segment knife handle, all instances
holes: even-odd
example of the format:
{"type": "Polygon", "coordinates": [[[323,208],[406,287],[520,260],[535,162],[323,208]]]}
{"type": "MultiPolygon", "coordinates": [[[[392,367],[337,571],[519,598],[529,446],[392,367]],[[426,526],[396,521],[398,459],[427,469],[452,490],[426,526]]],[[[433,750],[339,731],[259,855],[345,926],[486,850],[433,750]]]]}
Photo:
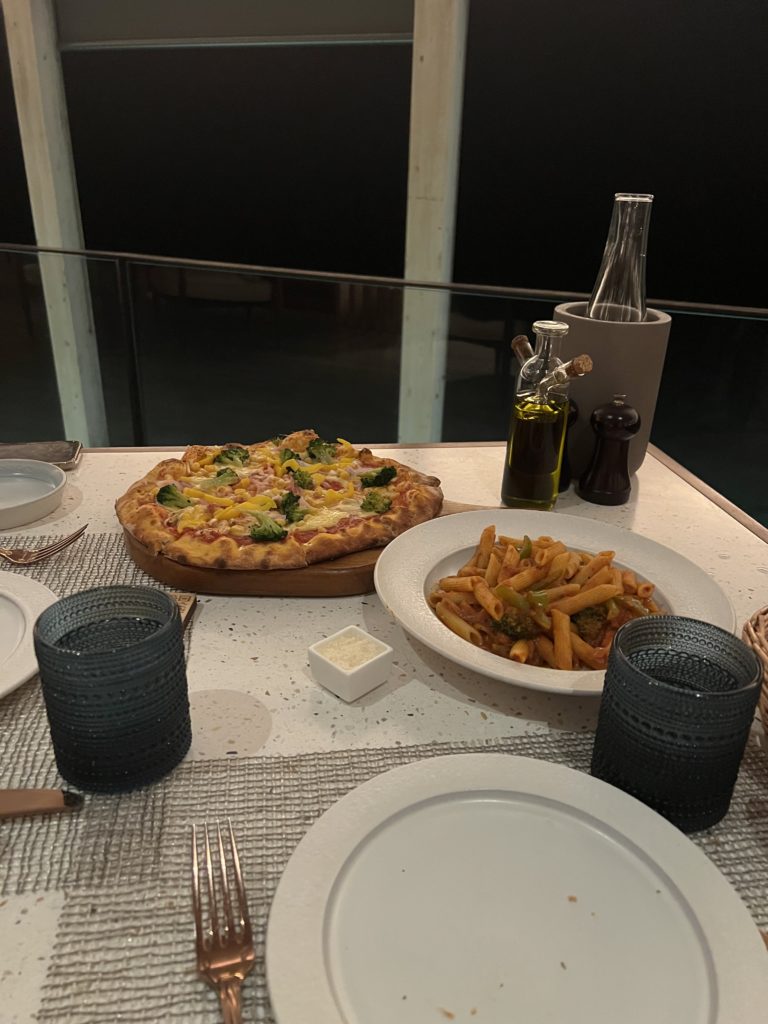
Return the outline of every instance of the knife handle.
{"type": "Polygon", "coordinates": [[[0,791],[0,819],[5,819],[33,815],[71,812],[79,809],[83,806],[84,798],[79,794],[64,790],[42,789],[8,789],[0,791]]]}

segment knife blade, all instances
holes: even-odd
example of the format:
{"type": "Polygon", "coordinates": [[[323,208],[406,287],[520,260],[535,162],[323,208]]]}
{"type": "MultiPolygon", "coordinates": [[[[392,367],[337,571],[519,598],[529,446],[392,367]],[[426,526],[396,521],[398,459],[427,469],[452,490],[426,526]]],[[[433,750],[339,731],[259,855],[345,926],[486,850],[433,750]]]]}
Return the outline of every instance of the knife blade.
{"type": "Polygon", "coordinates": [[[4,819],[25,816],[77,811],[83,806],[84,798],[79,794],[70,791],[51,789],[7,789],[0,791],[0,819],[4,819]]]}

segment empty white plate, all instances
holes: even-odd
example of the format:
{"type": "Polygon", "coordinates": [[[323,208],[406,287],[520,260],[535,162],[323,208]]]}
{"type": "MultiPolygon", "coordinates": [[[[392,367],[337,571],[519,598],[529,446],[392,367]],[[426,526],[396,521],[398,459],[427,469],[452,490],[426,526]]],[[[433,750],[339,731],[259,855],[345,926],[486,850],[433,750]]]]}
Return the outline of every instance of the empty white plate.
{"type": "Polygon", "coordinates": [[[269,919],[266,954],[269,991],[278,1024],[446,1024],[568,1023],[576,1024],[759,1024],[768,1004],[768,958],[751,915],[722,874],[688,838],[645,805],[589,775],[543,761],[500,754],[466,754],[422,760],[380,775],[345,796],[317,821],[297,847],[279,883],[269,919]]]}
{"type": "Polygon", "coordinates": [[[13,459],[2,459],[0,463],[0,530],[28,524],[47,516],[60,505],[66,483],[66,474],[59,467],[35,460],[13,459]]]}
{"type": "Polygon", "coordinates": [[[45,586],[31,579],[6,571],[0,571],[0,697],[12,691],[30,678],[37,670],[33,641],[33,630],[36,619],[43,611],[57,600],[57,596],[45,586]]]}

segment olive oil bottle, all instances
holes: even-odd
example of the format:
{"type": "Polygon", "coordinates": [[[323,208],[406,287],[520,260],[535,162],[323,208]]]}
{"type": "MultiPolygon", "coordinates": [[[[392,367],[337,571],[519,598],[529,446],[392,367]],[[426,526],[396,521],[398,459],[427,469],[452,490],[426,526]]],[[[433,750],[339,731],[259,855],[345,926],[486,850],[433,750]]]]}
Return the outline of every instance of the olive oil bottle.
{"type": "Polygon", "coordinates": [[[554,505],[558,494],[560,473],[568,412],[568,399],[552,398],[543,400],[534,395],[521,395],[516,397],[513,408],[502,486],[502,502],[508,506],[550,510],[554,505]]]}
{"type": "MultiPolygon", "coordinates": [[[[550,510],[557,499],[569,408],[568,387],[570,378],[590,372],[592,364],[588,356],[582,355],[564,365],[559,355],[560,341],[568,332],[568,325],[557,321],[538,321],[532,325],[537,338],[534,353],[524,361],[518,376],[507,445],[500,500],[507,506],[550,510]]],[[[525,350],[518,345],[518,353],[525,350]]]]}

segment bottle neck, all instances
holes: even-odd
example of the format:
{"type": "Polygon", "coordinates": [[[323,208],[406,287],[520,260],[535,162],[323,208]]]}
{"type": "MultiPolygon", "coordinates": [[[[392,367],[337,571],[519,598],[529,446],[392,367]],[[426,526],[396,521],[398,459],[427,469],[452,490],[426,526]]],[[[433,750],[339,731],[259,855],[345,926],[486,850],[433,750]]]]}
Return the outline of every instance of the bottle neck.
{"type": "Polygon", "coordinates": [[[561,336],[542,332],[537,334],[534,351],[534,356],[542,361],[560,360],[561,336]]]}
{"type": "Polygon", "coordinates": [[[527,383],[536,384],[546,375],[550,373],[560,366],[562,361],[560,357],[561,343],[561,335],[538,332],[536,336],[534,355],[523,368],[523,377],[527,383]]]}
{"type": "Polygon", "coordinates": [[[645,319],[645,274],[648,231],[653,196],[641,195],[618,195],[615,200],[601,265],[587,309],[587,315],[594,319],[624,322],[637,322],[645,319]]]}

